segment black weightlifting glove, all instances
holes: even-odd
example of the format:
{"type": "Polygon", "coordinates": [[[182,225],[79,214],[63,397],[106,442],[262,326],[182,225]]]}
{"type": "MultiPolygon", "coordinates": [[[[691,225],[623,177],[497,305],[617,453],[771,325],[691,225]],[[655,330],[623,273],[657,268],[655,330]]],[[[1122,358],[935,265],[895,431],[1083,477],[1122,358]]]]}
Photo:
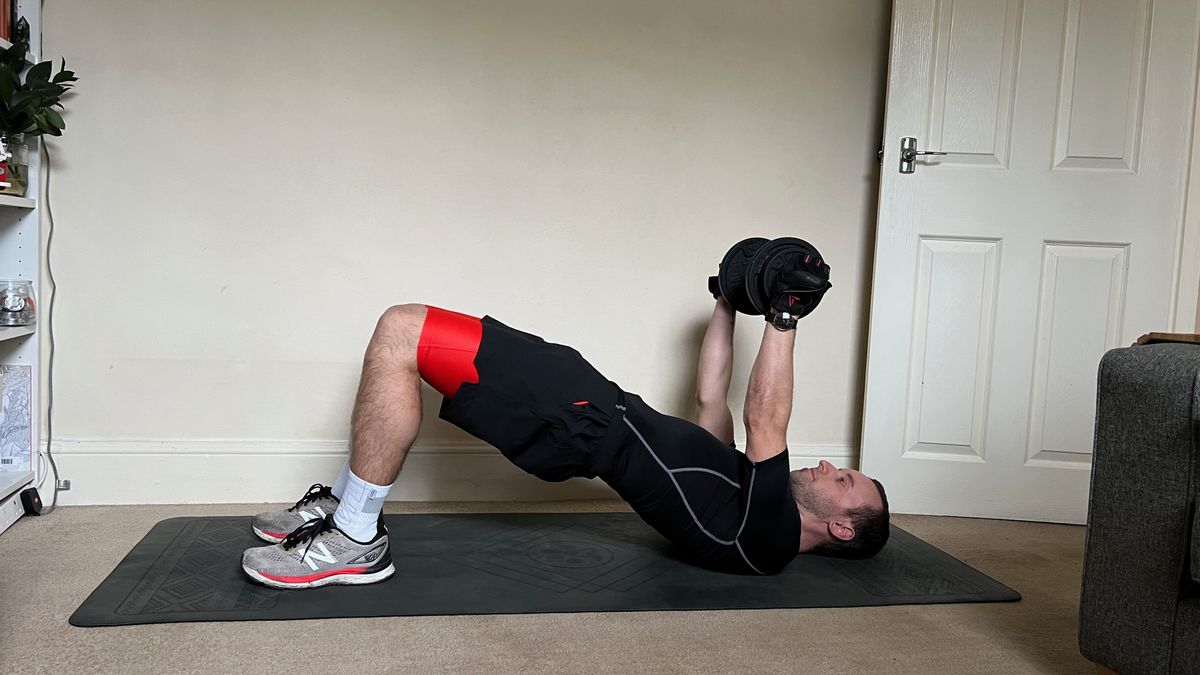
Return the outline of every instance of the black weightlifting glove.
{"type": "MultiPolygon", "coordinates": [[[[787,313],[797,319],[801,318],[812,312],[832,285],[829,281],[830,267],[820,259],[810,254],[797,255],[789,268],[780,272],[772,289],[771,298],[772,313],[787,313]]],[[[772,320],[769,312],[767,320],[772,320]]]]}

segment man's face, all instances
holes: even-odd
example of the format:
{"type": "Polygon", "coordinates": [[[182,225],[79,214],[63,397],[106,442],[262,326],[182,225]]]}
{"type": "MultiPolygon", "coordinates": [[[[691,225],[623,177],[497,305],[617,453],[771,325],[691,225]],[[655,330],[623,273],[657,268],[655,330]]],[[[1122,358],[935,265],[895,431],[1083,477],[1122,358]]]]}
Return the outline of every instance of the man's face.
{"type": "Polygon", "coordinates": [[[818,519],[829,521],[846,519],[850,511],[867,505],[882,510],[882,501],[875,485],[869,477],[856,470],[835,468],[831,463],[821,460],[819,466],[791,471],[792,492],[798,504],[818,519]]]}

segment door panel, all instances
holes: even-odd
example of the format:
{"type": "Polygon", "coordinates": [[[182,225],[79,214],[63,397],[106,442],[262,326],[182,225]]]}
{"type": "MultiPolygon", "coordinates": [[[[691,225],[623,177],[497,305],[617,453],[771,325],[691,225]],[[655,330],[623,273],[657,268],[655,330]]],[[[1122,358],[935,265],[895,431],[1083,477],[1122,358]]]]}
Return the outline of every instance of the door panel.
{"type": "Polygon", "coordinates": [[[1198,0],[896,0],[894,14],[868,355],[862,469],[884,483],[895,511],[1082,522],[1086,516],[1098,363],[1105,350],[1130,343],[1144,332],[1169,329],[1172,286],[1182,223],[1200,32],[1198,0]],[[917,137],[919,148],[948,154],[918,159],[915,174],[898,173],[900,138],[917,137]]]}

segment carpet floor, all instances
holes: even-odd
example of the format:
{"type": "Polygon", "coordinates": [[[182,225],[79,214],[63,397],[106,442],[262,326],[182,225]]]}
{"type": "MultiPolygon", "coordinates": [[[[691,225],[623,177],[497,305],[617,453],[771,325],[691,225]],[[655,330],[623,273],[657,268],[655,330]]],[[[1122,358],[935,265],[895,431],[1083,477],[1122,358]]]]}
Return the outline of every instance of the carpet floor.
{"type": "MultiPolygon", "coordinates": [[[[1021,602],[855,608],[412,617],[306,621],[189,623],[84,629],[68,626],[67,617],[159,519],[181,516],[250,514],[275,505],[216,505],[64,507],[43,518],[23,518],[0,537],[0,671],[16,673],[207,673],[343,671],[369,668],[372,672],[553,673],[761,672],[766,673],[1095,673],[1077,649],[1077,615],[1085,528],[1081,526],[918,516],[894,516],[894,523],[1022,593],[1021,602]]],[[[621,501],[526,503],[389,503],[387,513],[589,511],[627,510],[621,501]]]]}

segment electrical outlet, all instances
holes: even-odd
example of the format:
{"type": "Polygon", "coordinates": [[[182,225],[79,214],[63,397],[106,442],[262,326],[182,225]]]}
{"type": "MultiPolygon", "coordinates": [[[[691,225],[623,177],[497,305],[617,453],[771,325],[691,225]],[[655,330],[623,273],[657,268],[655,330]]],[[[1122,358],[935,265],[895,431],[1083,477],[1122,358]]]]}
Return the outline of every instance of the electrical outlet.
{"type": "Polygon", "coordinates": [[[57,484],[57,488],[61,491],[69,491],[71,488],[71,482],[68,478],[63,480],[58,480],[57,484]]]}

